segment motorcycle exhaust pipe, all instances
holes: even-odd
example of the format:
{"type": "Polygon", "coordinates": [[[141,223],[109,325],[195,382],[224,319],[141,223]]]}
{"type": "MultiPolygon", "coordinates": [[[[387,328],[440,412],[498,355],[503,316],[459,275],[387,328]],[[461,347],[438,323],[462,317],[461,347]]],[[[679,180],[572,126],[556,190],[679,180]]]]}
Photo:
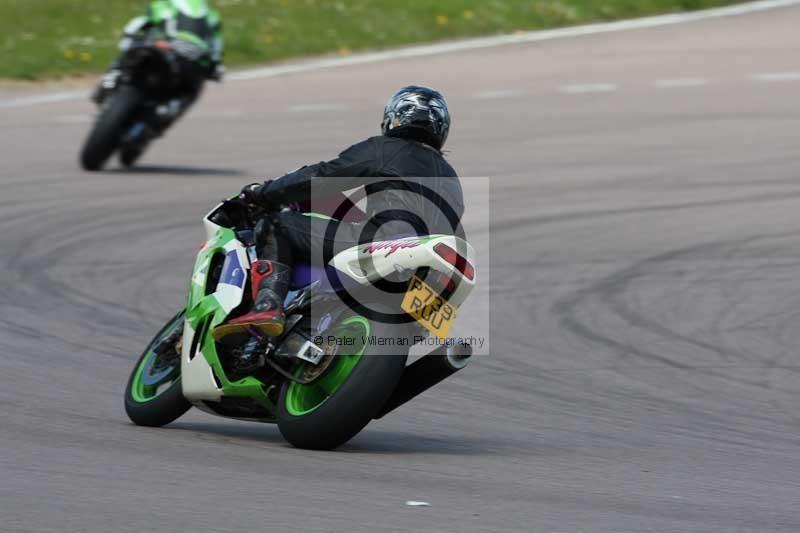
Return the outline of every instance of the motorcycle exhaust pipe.
{"type": "Polygon", "coordinates": [[[457,372],[466,366],[472,354],[472,349],[470,345],[458,345],[456,346],[438,348],[406,367],[395,390],[378,413],[374,418],[379,419],[403,404],[457,372]]]}

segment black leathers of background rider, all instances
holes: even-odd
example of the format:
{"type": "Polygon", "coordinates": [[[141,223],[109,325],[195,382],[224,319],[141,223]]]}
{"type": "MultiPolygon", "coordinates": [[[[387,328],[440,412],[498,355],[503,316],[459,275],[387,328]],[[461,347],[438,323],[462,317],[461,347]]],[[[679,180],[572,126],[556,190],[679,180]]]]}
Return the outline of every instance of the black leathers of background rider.
{"type": "MultiPolygon", "coordinates": [[[[377,135],[350,147],[333,160],[303,167],[281,178],[264,184],[255,193],[257,201],[270,204],[295,202],[309,206],[311,211],[316,211],[315,204],[340,196],[342,192],[364,187],[367,197],[365,221],[354,223],[332,223],[336,226],[333,254],[361,243],[409,234],[461,234],[460,222],[464,209],[462,188],[456,172],[438,151],[424,144],[412,140],[377,135]]],[[[274,259],[291,264],[293,260],[316,263],[332,221],[287,211],[270,215],[270,224],[260,224],[257,230],[259,258],[274,259]],[[278,256],[276,249],[289,246],[292,258],[284,252],[278,256]]]]}

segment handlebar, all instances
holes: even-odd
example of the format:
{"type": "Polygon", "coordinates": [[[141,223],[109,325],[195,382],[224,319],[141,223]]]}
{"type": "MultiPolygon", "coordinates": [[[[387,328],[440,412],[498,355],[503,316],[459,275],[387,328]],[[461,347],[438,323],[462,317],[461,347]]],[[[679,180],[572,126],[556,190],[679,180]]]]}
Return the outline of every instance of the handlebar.
{"type": "Polygon", "coordinates": [[[235,229],[250,229],[254,228],[258,221],[266,216],[271,212],[279,211],[286,206],[282,206],[276,209],[269,209],[258,205],[246,203],[237,196],[234,197],[224,200],[215,214],[215,218],[220,217],[219,221],[235,229]]]}

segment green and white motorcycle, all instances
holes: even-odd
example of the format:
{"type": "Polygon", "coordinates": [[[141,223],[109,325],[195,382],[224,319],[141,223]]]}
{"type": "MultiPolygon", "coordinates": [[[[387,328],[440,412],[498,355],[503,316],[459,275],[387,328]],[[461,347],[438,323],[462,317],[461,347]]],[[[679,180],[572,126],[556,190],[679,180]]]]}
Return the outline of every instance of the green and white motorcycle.
{"type": "Polygon", "coordinates": [[[144,351],[133,370],[125,392],[125,409],[132,422],[145,426],[163,426],[177,419],[193,406],[210,413],[226,417],[278,424],[281,434],[297,448],[332,449],[348,441],[364,427],[466,366],[472,351],[468,344],[436,341],[437,349],[407,366],[409,349],[413,344],[445,337],[460,307],[475,285],[474,249],[464,240],[452,235],[417,236],[365,244],[337,253],[321,266],[294,265],[292,288],[286,300],[286,329],[279,338],[263,338],[256,329],[232,342],[216,343],[210,332],[219,324],[248,312],[252,302],[248,269],[255,252],[253,226],[259,214],[230,201],[217,206],[204,220],[208,239],[197,256],[186,307],[169,320],[144,351]]]}

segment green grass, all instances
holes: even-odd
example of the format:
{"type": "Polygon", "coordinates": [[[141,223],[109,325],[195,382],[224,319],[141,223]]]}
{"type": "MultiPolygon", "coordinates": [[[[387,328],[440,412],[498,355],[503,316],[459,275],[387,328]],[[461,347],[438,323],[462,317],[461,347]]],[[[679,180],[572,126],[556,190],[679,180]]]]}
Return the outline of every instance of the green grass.
{"type": "MultiPolygon", "coordinates": [[[[391,47],[404,44],[487,34],[545,28],[734,4],[735,0],[322,0],[217,0],[214,4],[222,13],[226,43],[226,64],[230,66],[268,62],[293,57],[333,52],[343,54],[362,49],[391,47]]],[[[52,78],[104,70],[116,54],[116,42],[126,21],[144,11],[148,2],[128,0],[0,0],[0,78],[29,79],[52,78]]]]}

